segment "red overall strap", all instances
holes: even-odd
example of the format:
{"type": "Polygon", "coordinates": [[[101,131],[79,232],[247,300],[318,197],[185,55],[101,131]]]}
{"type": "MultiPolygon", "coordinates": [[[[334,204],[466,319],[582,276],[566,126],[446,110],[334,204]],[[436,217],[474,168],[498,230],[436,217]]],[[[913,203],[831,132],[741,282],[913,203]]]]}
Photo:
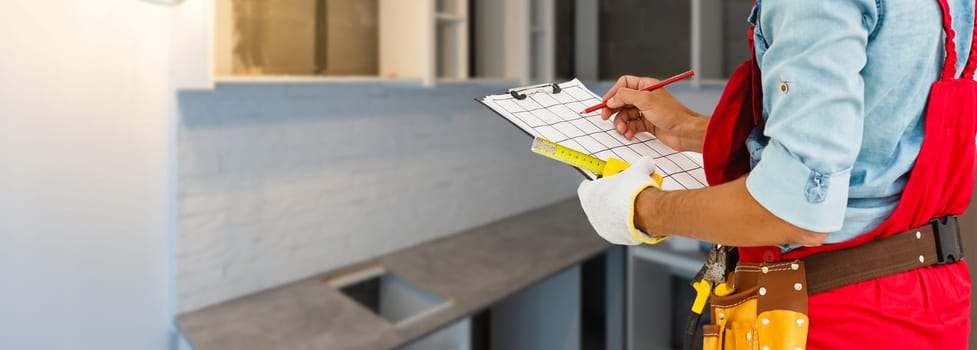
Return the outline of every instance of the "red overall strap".
{"type": "MultiPolygon", "coordinates": [[[[899,233],[925,224],[934,218],[961,214],[969,205],[974,184],[977,155],[974,139],[977,132],[977,84],[973,79],[955,79],[956,50],[953,41],[954,35],[949,8],[946,0],[938,0],[943,11],[943,27],[946,32],[946,56],[940,80],[932,84],[924,120],[924,133],[922,145],[897,207],[887,220],[871,231],[845,242],[797,249],[781,256],[778,246],[740,248],[740,256],[742,261],[773,261],[797,259],[821,252],[852,247],[899,233]]],[[[975,56],[973,45],[969,56],[975,56]]],[[[975,60],[969,60],[968,65],[973,64],[975,60]]]]}
{"type": "Polygon", "coordinates": [[[942,71],[941,80],[950,80],[955,78],[955,68],[957,61],[956,47],[954,41],[956,33],[952,27],[952,18],[950,9],[947,0],[938,0],[940,6],[943,14],[943,29],[945,33],[945,53],[946,51],[944,66],[942,71]]]}

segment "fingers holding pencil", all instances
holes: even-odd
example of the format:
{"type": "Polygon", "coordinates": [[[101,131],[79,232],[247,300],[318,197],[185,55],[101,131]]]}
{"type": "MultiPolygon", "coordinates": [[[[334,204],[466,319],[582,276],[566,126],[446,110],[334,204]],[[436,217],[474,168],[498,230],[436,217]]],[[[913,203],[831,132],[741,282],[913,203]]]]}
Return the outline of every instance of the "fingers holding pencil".
{"type": "MultiPolygon", "coordinates": [[[[643,91],[652,91],[663,87],[673,83],[690,77],[694,75],[694,71],[690,70],[680,74],[661,81],[651,83],[654,79],[648,78],[640,78],[632,76],[622,76],[615,85],[604,97],[605,101],[616,93],[619,88],[626,86],[633,89],[637,89],[637,84],[646,83],[650,83],[641,89],[643,91]]],[[[605,108],[606,103],[602,102],[602,103],[586,108],[581,114],[585,114],[590,113],[599,109],[605,108]]],[[[602,111],[602,118],[607,119],[602,111]]]]}
{"type": "Polygon", "coordinates": [[[616,113],[613,120],[616,130],[630,141],[636,133],[654,130],[652,120],[658,111],[655,105],[659,100],[652,95],[656,92],[643,91],[627,88],[620,88],[616,92],[607,102],[603,112],[609,115],[616,113]]]}
{"type": "MultiPolygon", "coordinates": [[[[602,101],[607,101],[615,95],[616,95],[619,89],[632,89],[637,90],[660,82],[658,79],[628,75],[625,75],[620,77],[616,83],[609,89],[607,93],[603,96],[602,101]]],[[[601,118],[608,121],[615,111],[605,107],[601,109],[601,118]]]]}
{"type": "Polygon", "coordinates": [[[616,115],[613,119],[615,129],[627,139],[631,140],[637,133],[648,132],[655,135],[663,142],[670,147],[680,147],[681,131],[681,125],[692,119],[699,119],[700,115],[689,109],[679,101],[666,89],[660,89],[652,91],[637,90],[621,86],[617,88],[613,95],[609,96],[602,114],[607,116],[616,115]]]}

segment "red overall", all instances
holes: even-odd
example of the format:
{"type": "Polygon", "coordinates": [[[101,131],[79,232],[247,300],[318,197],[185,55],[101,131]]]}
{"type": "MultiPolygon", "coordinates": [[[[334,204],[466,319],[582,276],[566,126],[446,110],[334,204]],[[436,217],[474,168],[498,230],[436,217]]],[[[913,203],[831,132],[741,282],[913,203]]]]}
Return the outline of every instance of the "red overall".
{"type": "MultiPolygon", "coordinates": [[[[957,263],[928,267],[850,285],[809,297],[809,324],[808,349],[966,349],[970,327],[970,275],[965,263],[957,263]]],[[[847,242],[798,249],[782,255],[777,247],[740,248],[741,260],[751,262],[790,260],[821,252],[855,246],[924,225],[933,218],[962,214],[969,204],[975,180],[975,143],[977,112],[977,83],[973,80],[977,61],[977,28],[967,63],[961,78],[955,79],[956,52],[948,0],[938,0],[943,11],[946,57],[941,78],[932,84],[925,116],[925,132],[921,148],[899,203],[890,217],[873,230],[847,242]]],[[[704,164],[709,184],[716,185],[741,177],[749,172],[749,156],[744,142],[754,126],[762,122],[762,92],[760,74],[754,58],[740,65],[732,75],[707,128],[703,150],[704,164]]]]}

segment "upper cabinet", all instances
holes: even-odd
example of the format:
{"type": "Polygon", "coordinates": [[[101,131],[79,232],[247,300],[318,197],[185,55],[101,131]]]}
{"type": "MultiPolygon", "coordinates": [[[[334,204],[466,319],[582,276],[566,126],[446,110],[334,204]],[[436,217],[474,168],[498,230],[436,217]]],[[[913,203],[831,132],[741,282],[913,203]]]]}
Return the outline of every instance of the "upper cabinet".
{"type": "MultiPolygon", "coordinates": [[[[436,76],[440,79],[466,79],[470,73],[469,67],[470,59],[469,43],[470,39],[469,0],[435,0],[435,20],[434,33],[435,41],[434,45],[435,49],[434,57],[436,76]]],[[[399,1],[397,0],[385,0],[389,1],[399,1]]]]}
{"type": "Polygon", "coordinates": [[[748,50],[743,43],[750,0],[363,0],[186,0],[175,8],[171,50],[176,86],[185,89],[206,89],[221,81],[408,81],[431,87],[442,82],[476,79],[507,80],[519,85],[578,77],[589,80],[611,80],[622,74],[669,76],[693,67],[698,73],[695,81],[722,80],[748,50]]]}
{"type": "Polygon", "coordinates": [[[524,83],[540,81],[552,81],[554,74],[555,37],[556,33],[554,0],[487,0],[474,2],[475,11],[474,26],[474,68],[473,76],[485,78],[499,78],[518,81],[524,83]]]}
{"type": "Polygon", "coordinates": [[[275,76],[377,76],[380,71],[380,22],[384,19],[380,7],[377,0],[216,0],[216,77],[275,76]]]}
{"type": "Polygon", "coordinates": [[[439,82],[475,78],[502,79],[527,82],[537,79],[551,79],[554,45],[553,0],[191,0],[178,6],[174,18],[177,25],[172,45],[176,81],[179,88],[210,88],[218,81],[288,81],[313,80],[332,81],[401,80],[416,81],[429,86],[439,82]]]}

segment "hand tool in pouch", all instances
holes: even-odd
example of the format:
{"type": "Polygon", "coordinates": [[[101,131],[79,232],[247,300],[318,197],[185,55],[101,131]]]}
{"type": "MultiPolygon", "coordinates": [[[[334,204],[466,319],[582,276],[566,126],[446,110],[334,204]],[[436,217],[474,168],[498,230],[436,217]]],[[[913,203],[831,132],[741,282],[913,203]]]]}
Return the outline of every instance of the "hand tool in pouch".
{"type": "Polygon", "coordinates": [[[696,348],[697,333],[701,323],[702,314],[711,293],[724,296],[733,292],[732,287],[725,282],[727,276],[736,264],[738,257],[735,247],[725,247],[715,243],[709,251],[703,266],[693,279],[691,285],[696,291],[696,296],[690,311],[685,332],[686,338],[682,345],[685,350],[690,350],[696,348]]]}

